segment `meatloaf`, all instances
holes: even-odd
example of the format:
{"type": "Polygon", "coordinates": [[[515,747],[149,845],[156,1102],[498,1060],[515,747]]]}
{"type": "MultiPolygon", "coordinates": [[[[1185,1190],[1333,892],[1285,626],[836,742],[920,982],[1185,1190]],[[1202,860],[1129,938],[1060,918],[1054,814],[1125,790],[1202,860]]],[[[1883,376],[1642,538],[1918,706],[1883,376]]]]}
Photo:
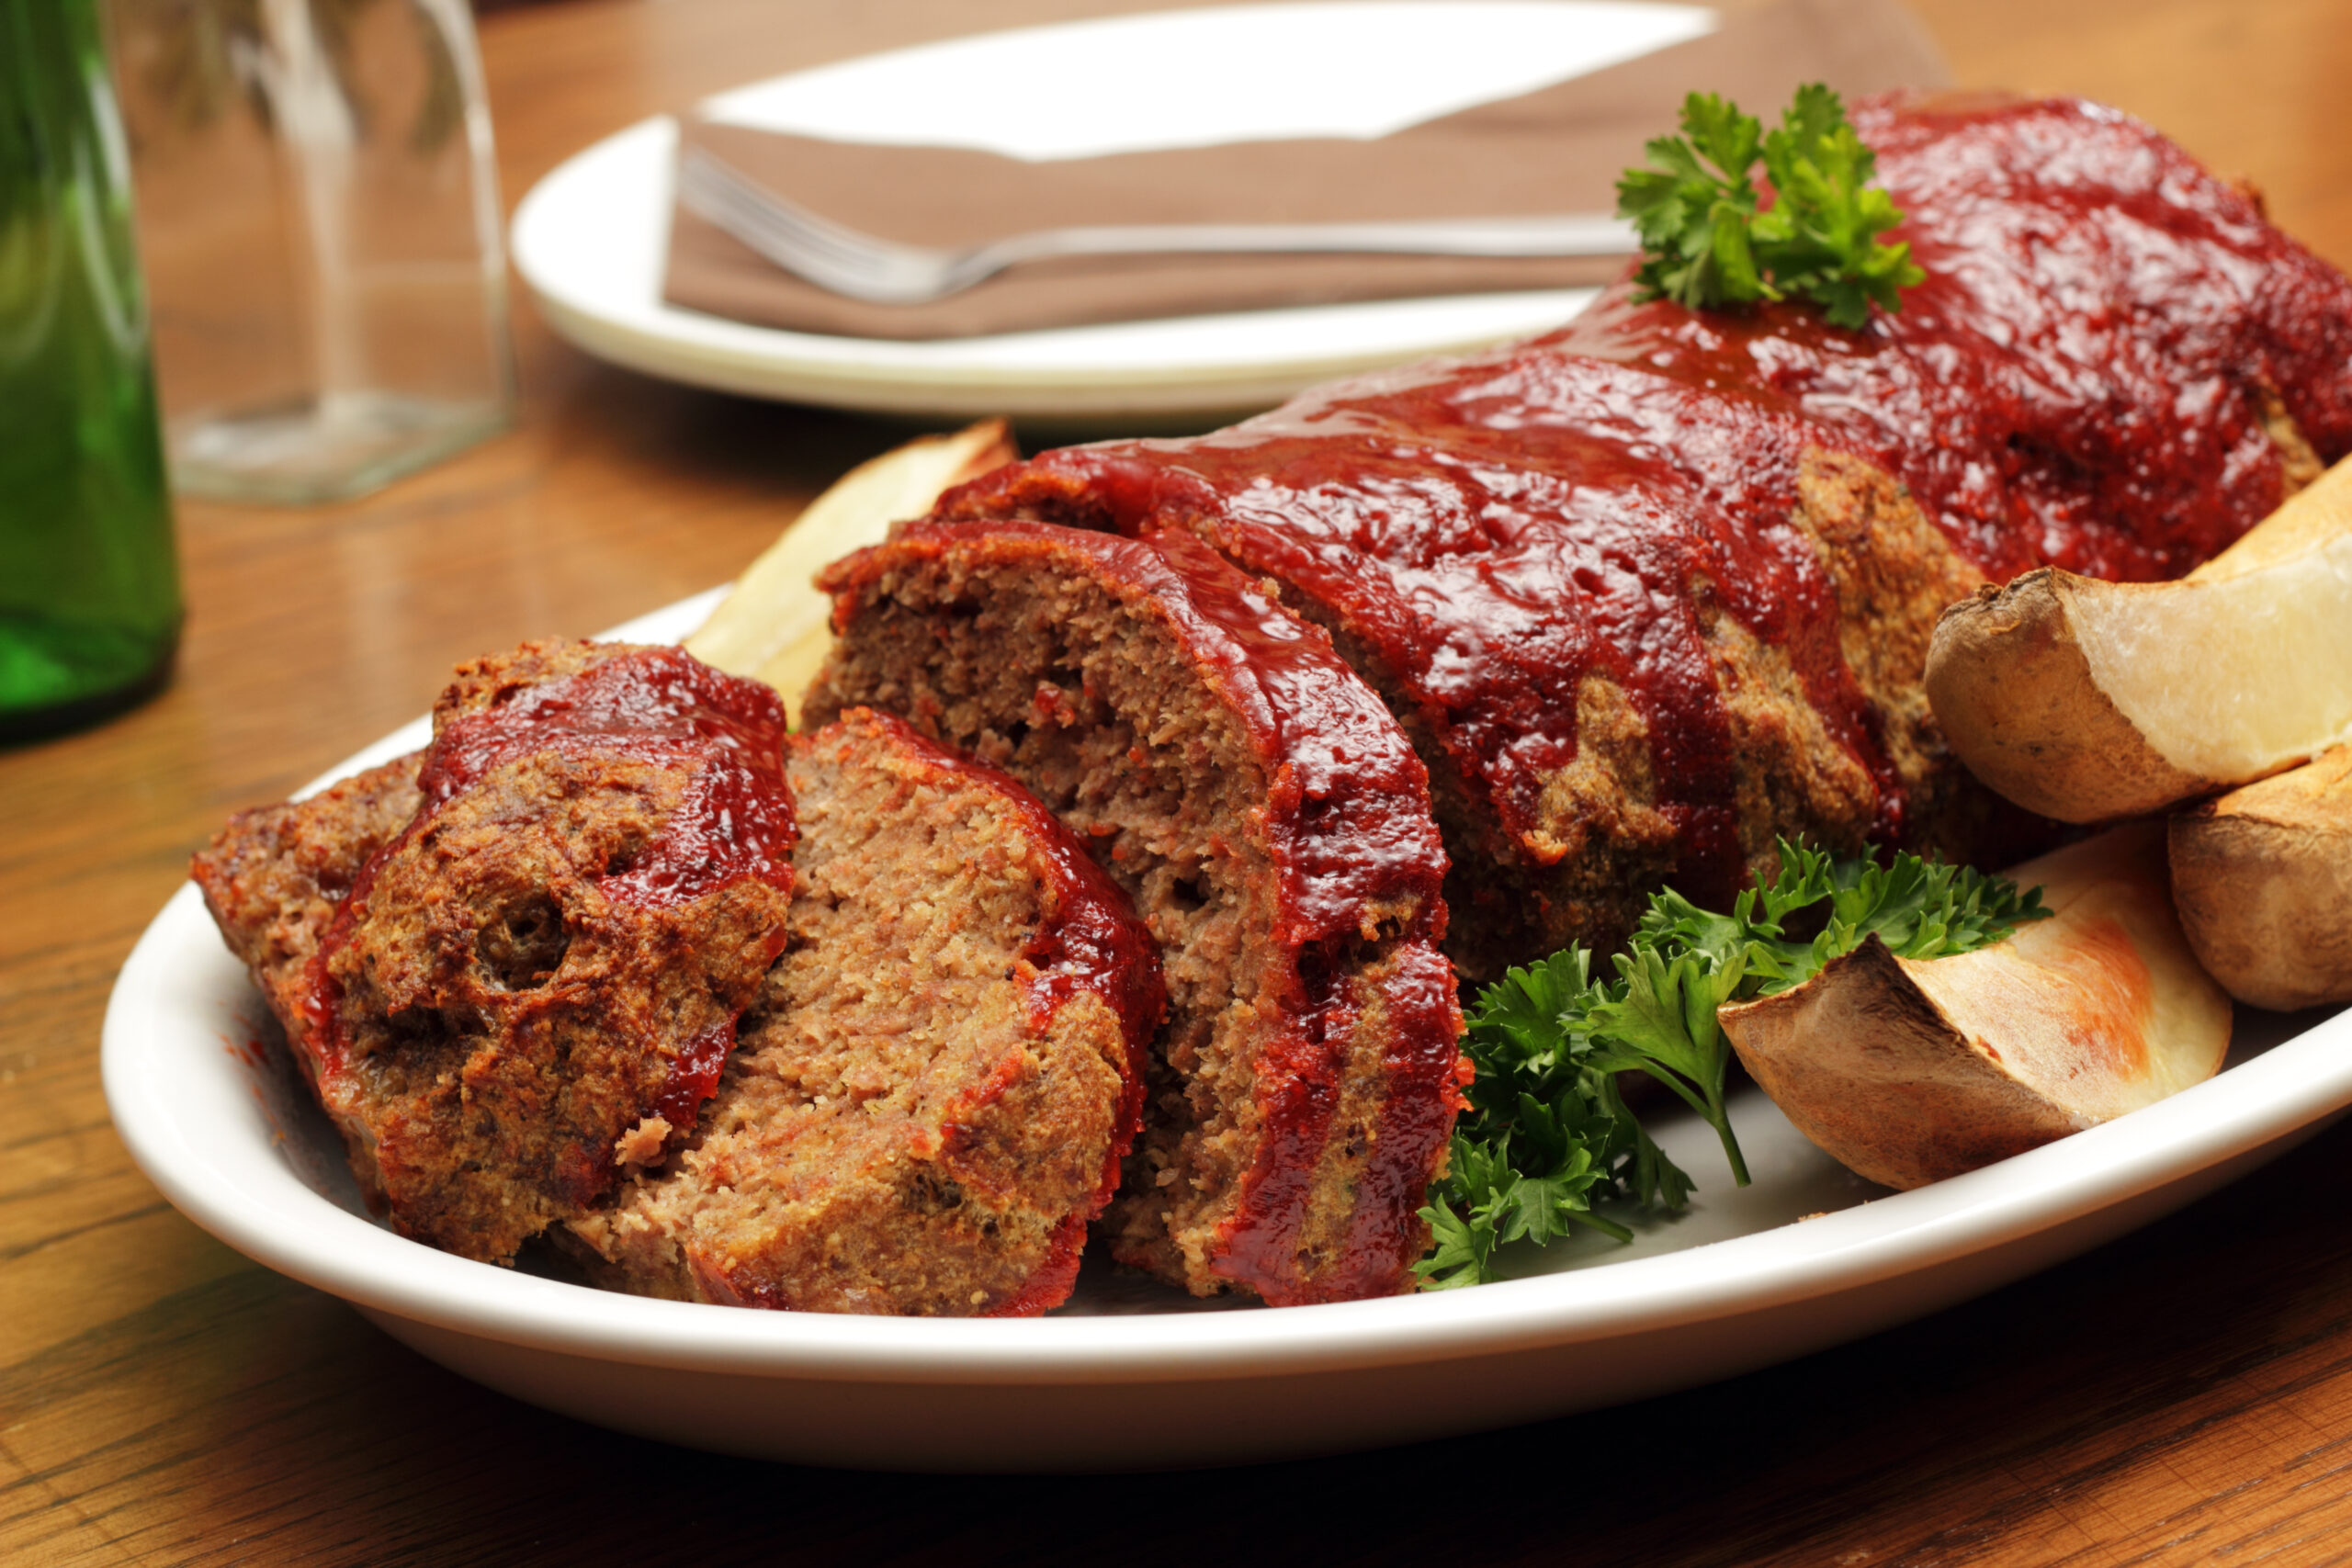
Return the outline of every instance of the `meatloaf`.
{"type": "Polygon", "coordinates": [[[782,758],[784,716],[773,692],[712,671],[673,649],[548,642],[462,665],[435,709],[435,737],[404,785],[397,764],[314,799],[237,818],[193,870],[233,949],[254,967],[322,1104],[344,1138],[363,1190],[402,1233],[472,1258],[506,1262],[526,1238],[597,1205],[626,1167],[658,1163],[690,1134],[733,1040],[734,1023],[784,944],[795,827],[782,758]],[[393,812],[413,797],[413,811],[388,832],[393,812]]]}
{"type": "Polygon", "coordinates": [[[839,639],[807,700],[810,723],[858,704],[904,714],[922,731],[1001,764],[1036,792],[1130,896],[1162,952],[1170,1009],[1155,1049],[1143,1131],[1105,1225],[1116,1257],[1204,1294],[1238,1286],[1281,1304],[1403,1291],[1428,1236],[1417,1213],[1447,1146],[1462,1069],[1453,976],[1442,954],[1443,854],[1429,810],[1425,770],[1377,697],[1347,669],[1320,630],[1298,621],[1207,547],[1181,534],[1148,543],[1045,525],[917,527],[827,570],[839,639]]]}
{"type": "Polygon", "coordinates": [[[463,666],[436,709],[433,747],[298,802],[240,815],[195,862],[195,875],[232,948],[246,962],[351,1153],[364,1189],[403,1234],[495,1262],[548,1225],[610,1285],[695,1300],[861,1312],[1035,1313],[1067,1297],[1087,1223],[1101,1210],[1133,1137],[1144,1085],[1138,1059],[1162,1007],[1155,955],[1123,898],[1033,797],[995,769],[948,755],[894,721],[859,714],[817,736],[786,739],[774,694],[707,670],[675,649],[549,642],[463,666]]]}
{"type": "Polygon", "coordinates": [[[1771,869],[1777,838],[1798,832],[1841,852],[1886,842],[1979,857],[2019,847],[2033,829],[1991,803],[1946,754],[1918,686],[1928,635],[1939,610],[1985,580],[2046,562],[2120,579],[2173,576],[2224,546],[2352,443],[2352,285],[2263,220],[2257,202],[2135,120],[2093,105],[1979,98],[1870,100],[1853,111],[1928,280],[1857,332],[1834,328],[1804,302],[1697,312],[1618,287],[1561,333],[1507,349],[1334,383],[1233,428],[1195,439],[1121,441],[1046,454],[949,493],[936,521],[1041,521],[1144,537],[1185,532],[1265,580],[1385,697],[1427,763],[1452,862],[1450,952],[1479,978],[1569,942],[1612,944],[1664,880],[1705,901],[1771,869]]]}
{"type": "Polygon", "coordinates": [[[695,1138],[660,1169],[633,1172],[610,1205],[571,1224],[566,1239],[609,1285],[675,1299],[834,1312],[1003,1315],[1038,1313],[1069,1295],[1090,1223],[1110,1200],[1141,1108],[1144,1056],[1163,1007],[1156,956],[1121,895],[1035,798],[996,769],[944,751],[895,720],[859,710],[791,745],[788,768],[800,826],[787,945],[741,1021],[738,1043],[695,1138]]]}

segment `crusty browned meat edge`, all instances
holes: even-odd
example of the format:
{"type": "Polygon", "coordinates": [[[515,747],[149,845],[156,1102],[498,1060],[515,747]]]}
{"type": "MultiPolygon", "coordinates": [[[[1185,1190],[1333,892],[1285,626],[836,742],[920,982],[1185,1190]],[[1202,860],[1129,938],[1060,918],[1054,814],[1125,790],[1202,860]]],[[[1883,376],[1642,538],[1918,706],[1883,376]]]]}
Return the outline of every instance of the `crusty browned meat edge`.
{"type": "MultiPolygon", "coordinates": [[[[420,752],[404,756],[339,782],[313,796],[239,812],[193,860],[192,874],[229,948],[247,966],[262,996],[292,1041],[300,1034],[307,969],[340,902],[366,861],[404,829],[417,808],[420,752]]],[[[307,1077],[313,1071],[308,1055],[297,1049],[293,1054],[307,1077]]]]}

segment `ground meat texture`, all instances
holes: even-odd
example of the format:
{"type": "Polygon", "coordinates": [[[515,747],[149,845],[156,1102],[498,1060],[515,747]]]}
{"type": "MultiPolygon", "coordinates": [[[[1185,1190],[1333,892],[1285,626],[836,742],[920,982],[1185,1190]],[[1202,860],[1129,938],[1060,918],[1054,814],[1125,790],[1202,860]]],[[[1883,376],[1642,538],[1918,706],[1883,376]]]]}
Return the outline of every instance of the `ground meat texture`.
{"type": "Polygon", "coordinates": [[[1427,1235],[1417,1213],[1450,1134],[1461,1067],[1452,973],[1435,946],[1444,929],[1443,858],[1429,809],[1425,771],[1377,697],[1345,668],[1320,630],[1295,619],[1211,551],[1184,536],[1148,544],[1057,527],[1015,524],[988,529],[915,527],[828,570],[840,640],[808,698],[811,723],[854,705],[883,708],[1004,767],[1038,794],[1128,894],[1162,951],[1170,1011],[1156,1045],[1143,1133],[1104,1224],[1116,1256],[1204,1294],[1239,1286],[1278,1303],[1344,1299],[1406,1290],[1427,1235]]]}
{"type": "MultiPolygon", "coordinates": [[[[309,992],[308,968],[338,908],[366,863],[404,829],[421,802],[415,781],[423,754],[418,751],[344,780],[309,798],[239,812],[193,861],[192,875],[231,951],[247,965],[272,1014],[297,1031],[309,992]]],[[[295,1053],[306,1075],[312,1069],[309,1055],[295,1053]]]]}
{"type": "Polygon", "coordinates": [[[435,712],[435,736],[421,762],[417,812],[358,872],[319,942],[289,1033],[370,1197],[402,1233],[469,1258],[503,1262],[539,1230],[589,1212],[628,1168],[657,1161],[689,1135],[733,1040],[735,1021],[783,945],[791,884],[792,813],[782,758],[783,712],[772,691],[709,670],[676,649],[538,643],[464,666],[435,712]]]}
{"type": "Polygon", "coordinates": [[[1615,288],[1566,329],[1531,344],[1336,382],[1228,430],[1192,439],[1116,442],[1046,454],[950,493],[936,520],[1036,520],[1148,537],[1188,532],[1277,589],[1385,696],[1426,761],[1453,867],[1448,950],[1476,979],[1570,942],[1615,944],[1662,882],[1709,903],[1776,869],[1776,839],[1797,834],[1843,853],[1890,843],[1971,858],[2012,858],[2037,826],[1993,800],[1948,757],[1918,685],[1935,617],[1982,581],[2044,562],[2124,579],[2175,575],[2226,544],[2352,444],[2352,283],[2262,221],[2257,204],[2139,123],[2091,105],[1977,99],[1868,101],[1853,112],[1929,280],[1858,333],[1833,328],[1807,303],[1698,312],[1615,288]]]}
{"type": "Polygon", "coordinates": [[[1068,1298],[1090,1223],[1109,1201],[1141,1112],[1144,1060],[1163,1007],[1157,956],[1125,899],[1035,798],[1002,773],[926,742],[898,720],[860,711],[792,744],[790,772],[801,824],[788,947],[763,982],[696,1137],[659,1171],[635,1174],[606,1210],[571,1224],[567,1240],[606,1284],[675,1299],[815,1311],[964,1315],[1035,1314],[1068,1298]]]}

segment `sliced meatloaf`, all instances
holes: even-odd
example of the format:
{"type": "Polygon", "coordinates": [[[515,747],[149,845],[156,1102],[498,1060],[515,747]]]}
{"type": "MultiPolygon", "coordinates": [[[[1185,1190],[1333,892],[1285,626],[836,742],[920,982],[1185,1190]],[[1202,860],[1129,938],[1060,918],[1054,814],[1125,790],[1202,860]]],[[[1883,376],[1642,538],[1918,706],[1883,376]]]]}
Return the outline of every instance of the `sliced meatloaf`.
{"type": "Polygon", "coordinates": [[[738,1043],[695,1137],[661,1169],[635,1172],[607,1209],[571,1223],[568,1239],[607,1284],[676,1299],[837,1312],[998,1315],[1038,1313],[1069,1296],[1090,1223],[1110,1200],[1141,1108],[1144,1055],[1163,1006],[1156,955],[1124,897],[1034,796],[996,769],[944,751],[896,720],[860,711],[792,744],[789,770],[800,823],[788,944],[741,1021],[738,1043]]]}
{"type": "Polygon", "coordinates": [[[1039,1312],[1068,1297],[1089,1223],[1108,1201],[1138,1122],[1145,1050],[1163,1008],[1157,957],[1125,898],[1032,795],[999,771],[933,746],[896,720],[864,713],[786,745],[773,694],[709,671],[673,649],[543,643],[463,666],[437,708],[435,745],[300,801],[241,814],[195,862],[195,875],[232,949],[247,964],[345,1143],[368,1196],[406,1235],[494,1261],[548,1225],[610,1286],[677,1298],[807,1310],[956,1314],[1039,1312]]]}
{"type": "Polygon", "coordinates": [[[1239,1285],[1278,1303],[1351,1298],[1405,1290],[1427,1236],[1417,1213],[1443,1156],[1459,1093],[1453,974],[1436,946],[1444,928],[1443,863],[1421,764],[1379,700],[1338,659],[1321,630],[1299,622],[1204,545],[1176,535],[1153,544],[1057,527],[1015,524],[987,529],[918,526],[828,570],[839,640],[807,701],[810,723],[858,705],[882,708],[1002,766],[1036,792],[1129,895],[1162,951],[1170,1008],[1154,1053],[1143,1131],[1106,1224],[1116,1256],[1204,1294],[1239,1285]]]}
{"type": "Polygon", "coordinates": [[[2228,543],[2352,443],[2352,283],[2262,220],[2258,203],[2139,122],[2090,104],[1973,97],[1867,101],[1853,110],[1928,281],[1857,332],[1832,327],[1806,302],[1698,312],[1616,288],[1563,331],[1527,344],[1336,382],[1234,428],[1193,439],[1114,442],[1046,454],[950,492],[936,519],[1041,521],[1139,536],[1194,534],[1329,631],[1339,650],[1388,701],[1427,762],[1453,865],[1448,948],[1481,978],[1570,941],[1612,943],[1661,881],[1709,900],[1770,869],[1776,837],[1798,832],[1843,852],[1878,841],[1998,858],[2031,828],[1990,801],[1945,753],[1918,685],[1934,617],[1979,581],[2046,562],[2120,579],[2174,576],[2228,543]]]}
{"type": "Polygon", "coordinates": [[[673,649],[545,642],[462,666],[435,711],[435,739],[417,763],[415,810],[388,839],[382,832],[401,794],[390,769],[377,788],[341,790],[234,823],[194,869],[232,946],[254,963],[324,1109],[344,1136],[363,1188],[402,1233],[470,1258],[504,1262],[532,1235],[594,1207],[626,1167],[656,1162],[690,1134],[732,1042],[735,1021],[782,946],[792,883],[793,814],[782,761],[783,710],[766,688],[713,671],[673,649]]]}

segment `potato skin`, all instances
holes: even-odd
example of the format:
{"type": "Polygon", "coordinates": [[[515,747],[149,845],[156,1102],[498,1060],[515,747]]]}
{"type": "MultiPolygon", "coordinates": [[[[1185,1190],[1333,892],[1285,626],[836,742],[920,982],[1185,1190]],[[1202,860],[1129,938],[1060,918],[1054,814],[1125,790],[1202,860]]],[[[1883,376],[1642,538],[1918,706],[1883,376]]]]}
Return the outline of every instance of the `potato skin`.
{"type": "Polygon", "coordinates": [[[2185,931],[2201,964],[2234,998],[2277,1011],[2352,1000],[2352,746],[2340,746],[2299,768],[2240,788],[2174,817],[2169,823],[2168,846],[2175,898],[2185,931]]]}
{"type": "Polygon", "coordinates": [[[2133,1111],[2210,1077],[2222,1066],[2232,1031],[2229,1000],[2199,965],[2175,919],[2167,893],[2163,823],[2144,819],[2070,845],[2009,870],[2019,885],[2042,888],[2051,915],[1971,952],[1917,961],[1894,956],[1875,935],[1787,992],[1720,1010],[1719,1020],[1746,1066],[1799,1130],[1851,1170],[1886,1185],[1907,1189],[1966,1171],[2133,1111]]]}
{"type": "Polygon", "coordinates": [[[1885,1186],[1907,1190],[1975,1168],[2069,1134],[2087,1124],[2017,1080],[1980,1052],[1906,974],[1884,942],[1872,933],[1851,952],[1828,963],[1812,981],[1788,992],[1723,1009],[1721,1018],[1743,1065],[1800,1131],[1857,1174],[1885,1186]]]}
{"type": "Polygon", "coordinates": [[[2041,567],[2002,587],[1985,587],[1943,612],[1931,640],[1924,682],[1933,712],[1953,752],[1988,786],[2027,809],[2070,823],[2097,823],[2157,811],[2220,786],[2177,769],[2158,753],[2099,688],[2073,630],[2069,606],[2086,582],[2057,569],[2041,567]]]}

